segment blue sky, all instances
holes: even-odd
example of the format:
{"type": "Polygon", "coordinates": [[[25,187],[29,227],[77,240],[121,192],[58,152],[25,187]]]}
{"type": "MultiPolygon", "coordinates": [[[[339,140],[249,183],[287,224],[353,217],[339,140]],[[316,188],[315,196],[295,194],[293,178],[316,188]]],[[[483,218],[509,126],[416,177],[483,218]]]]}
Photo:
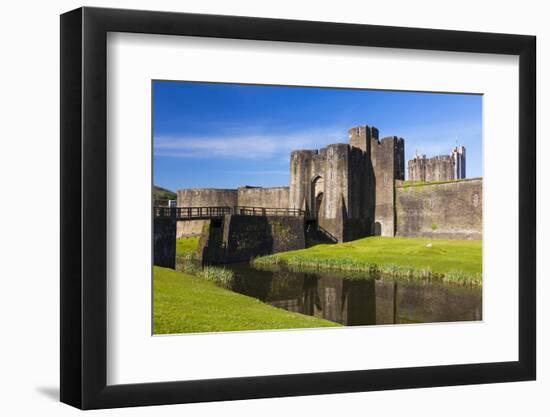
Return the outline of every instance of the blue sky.
{"type": "Polygon", "coordinates": [[[350,127],[366,124],[376,126],[380,132],[380,137],[395,135],[405,138],[405,156],[408,161],[416,151],[432,156],[449,153],[456,140],[466,147],[467,177],[482,176],[482,97],[478,95],[405,92],[320,88],[153,81],[153,111],[154,183],[172,190],[197,187],[233,188],[244,185],[269,186],[289,185],[289,155],[292,149],[317,149],[332,143],[347,143],[347,131],[350,127]]]}

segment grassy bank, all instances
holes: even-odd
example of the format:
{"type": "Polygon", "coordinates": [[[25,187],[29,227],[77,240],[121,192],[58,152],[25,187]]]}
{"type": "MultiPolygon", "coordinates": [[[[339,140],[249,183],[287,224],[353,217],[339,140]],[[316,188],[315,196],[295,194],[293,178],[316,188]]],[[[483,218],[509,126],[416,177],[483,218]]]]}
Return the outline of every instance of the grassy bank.
{"type": "Polygon", "coordinates": [[[482,248],[481,241],[435,240],[408,238],[369,237],[341,244],[324,244],[301,250],[286,252],[254,259],[252,262],[254,267],[267,267],[275,265],[286,265],[290,267],[305,269],[328,269],[374,273],[378,273],[382,276],[398,278],[426,280],[436,279],[451,283],[474,286],[481,285],[482,248]]]}
{"type": "Polygon", "coordinates": [[[176,239],[176,257],[182,260],[190,260],[195,258],[196,253],[199,241],[198,235],[193,237],[184,237],[176,239]]]}
{"type": "Polygon", "coordinates": [[[231,288],[235,281],[235,275],[233,271],[224,267],[214,266],[201,266],[193,262],[186,261],[177,263],[177,270],[182,273],[194,276],[213,283],[221,287],[231,288]]]}
{"type": "Polygon", "coordinates": [[[174,271],[166,268],[154,267],[154,279],[153,288],[154,292],[153,309],[154,334],[159,334],[255,330],[331,327],[340,325],[325,320],[290,312],[267,305],[253,298],[229,291],[199,277],[174,271]]]}
{"type": "Polygon", "coordinates": [[[415,181],[405,180],[400,182],[397,186],[399,188],[422,187],[424,186],[437,185],[452,183],[468,181],[477,180],[482,179],[479,177],[475,177],[473,178],[468,178],[451,180],[437,181],[423,182],[425,181],[415,181]]]}

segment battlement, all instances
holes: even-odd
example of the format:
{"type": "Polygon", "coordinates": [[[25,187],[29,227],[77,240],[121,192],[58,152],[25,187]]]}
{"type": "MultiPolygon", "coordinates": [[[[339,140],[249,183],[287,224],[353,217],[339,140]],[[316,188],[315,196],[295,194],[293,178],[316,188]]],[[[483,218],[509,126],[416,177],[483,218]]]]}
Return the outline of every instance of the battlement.
{"type": "Polygon", "coordinates": [[[248,186],[242,186],[237,189],[226,189],[204,188],[182,189],[177,191],[177,207],[231,207],[240,206],[270,208],[288,208],[289,190],[289,186],[275,187],[259,187],[247,185],[248,186]]]}
{"type": "Polygon", "coordinates": [[[387,136],[380,139],[376,139],[376,141],[373,138],[373,142],[376,142],[381,145],[385,144],[383,143],[388,143],[394,141],[397,143],[401,143],[400,142],[404,143],[404,139],[396,136],[387,136]]]}
{"type": "MultiPolygon", "coordinates": [[[[397,136],[379,137],[379,131],[375,126],[363,125],[348,129],[349,143],[334,143],[319,149],[307,149],[293,150],[290,155],[290,187],[268,187],[243,186],[236,189],[187,189],[178,191],[178,207],[206,206],[249,206],[269,208],[286,208],[303,210],[308,221],[313,222],[338,241],[346,241],[370,235],[394,236],[396,231],[396,188],[405,178],[405,140],[397,136]]],[[[425,182],[454,180],[465,178],[465,148],[456,146],[448,155],[441,155],[428,158],[424,155],[415,155],[408,163],[408,176],[411,181],[425,182]]]]}
{"type": "Polygon", "coordinates": [[[421,155],[415,154],[412,159],[408,161],[408,180],[414,182],[446,181],[465,178],[466,174],[466,166],[465,157],[466,151],[464,146],[452,148],[450,155],[440,155],[429,158],[427,158],[425,154],[421,155]]]}
{"type": "Polygon", "coordinates": [[[319,154],[319,150],[309,150],[303,149],[301,150],[295,150],[291,151],[290,158],[292,160],[305,160],[310,159],[314,157],[319,154]]]}
{"type": "Polygon", "coordinates": [[[370,153],[370,142],[373,140],[378,141],[379,134],[379,130],[373,126],[364,125],[351,128],[348,131],[348,137],[350,146],[355,147],[360,149],[364,152],[370,153]]]}

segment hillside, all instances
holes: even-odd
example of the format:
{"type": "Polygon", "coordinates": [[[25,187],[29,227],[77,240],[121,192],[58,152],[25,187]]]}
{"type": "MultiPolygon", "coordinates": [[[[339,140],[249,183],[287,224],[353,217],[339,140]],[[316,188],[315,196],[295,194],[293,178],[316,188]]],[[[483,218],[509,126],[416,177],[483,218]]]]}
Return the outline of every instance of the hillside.
{"type": "Polygon", "coordinates": [[[156,200],[165,199],[172,200],[176,200],[178,196],[174,192],[164,188],[154,185],[153,186],[153,198],[156,200]]]}

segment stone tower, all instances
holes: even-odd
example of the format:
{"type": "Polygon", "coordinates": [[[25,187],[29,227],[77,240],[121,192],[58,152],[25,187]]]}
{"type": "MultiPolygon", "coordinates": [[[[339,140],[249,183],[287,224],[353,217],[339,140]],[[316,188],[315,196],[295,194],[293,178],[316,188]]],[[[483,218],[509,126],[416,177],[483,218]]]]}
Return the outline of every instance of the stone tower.
{"type": "Polygon", "coordinates": [[[319,226],[340,242],[347,241],[370,235],[395,236],[395,180],[404,180],[404,139],[393,136],[378,140],[378,129],[370,126],[358,126],[349,130],[349,144],[333,144],[319,150],[301,150],[292,152],[290,164],[291,175],[289,197],[289,207],[304,209],[307,217],[316,220],[319,226]]]}
{"type": "Polygon", "coordinates": [[[391,136],[379,139],[377,128],[368,126],[360,126],[349,129],[349,141],[351,146],[361,148],[366,154],[366,183],[369,205],[369,216],[372,220],[370,235],[394,236],[395,232],[395,180],[404,180],[405,173],[404,150],[404,140],[395,136],[391,136]]]}
{"type": "Polygon", "coordinates": [[[289,208],[299,208],[305,211],[306,218],[317,220],[319,227],[328,235],[339,241],[350,240],[357,237],[351,235],[357,229],[359,235],[365,235],[360,231],[368,228],[368,223],[364,218],[365,208],[361,186],[363,182],[365,165],[364,154],[361,150],[351,147],[347,144],[333,144],[319,150],[298,150],[291,153],[290,167],[291,171],[289,198],[289,208]],[[356,229],[348,227],[352,222],[356,225],[356,229]]]}
{"type": "Polygon", "coordinates": [[[466,174],[466,151],[464,146],[453,148],[450,155],[442,155],[429,158],[424,155],[415,154],[413,158],[408,163],[408,180],[415,182],[423,182],[446,181],[465,178],[466,174]]]}
{"type": "Polygon", "coordinates": [[[466,178],[466,150],[464,146],[459,146],[461,147],[456,146],[451,152],[451,156],[454,161],[454,166],[455,170],[454,179],[459,179],[466,178]]]}

